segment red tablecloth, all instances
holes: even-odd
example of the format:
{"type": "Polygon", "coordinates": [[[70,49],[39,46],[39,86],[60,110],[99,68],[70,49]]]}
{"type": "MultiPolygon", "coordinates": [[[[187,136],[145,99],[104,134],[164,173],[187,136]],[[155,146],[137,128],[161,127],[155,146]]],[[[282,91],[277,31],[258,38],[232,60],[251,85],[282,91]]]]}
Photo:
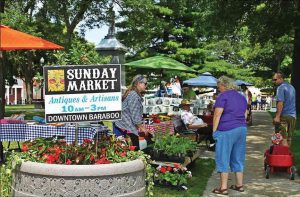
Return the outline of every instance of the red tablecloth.
{"type": "Polygon", "coordinates": [[[172,122],[173,121],[163,121],[165,122],[156,123],[150,124],[152,125],[146,124],[144,124],[143,127],[145,127],[149,132],[153,134],[157,132],[170,132],[170,134],[174,134],[174,126],[172,122]]]}

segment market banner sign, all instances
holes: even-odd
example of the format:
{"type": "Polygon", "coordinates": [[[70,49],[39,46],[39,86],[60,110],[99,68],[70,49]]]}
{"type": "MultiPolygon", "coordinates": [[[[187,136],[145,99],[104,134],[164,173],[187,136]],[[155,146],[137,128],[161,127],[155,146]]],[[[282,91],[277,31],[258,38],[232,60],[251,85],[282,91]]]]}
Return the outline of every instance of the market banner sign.
{"type": "Polygon", "coordinates": [[[121,119],[122,102],[121,97],[121,65],[112,64],[114,65],[110,65],[64,66],[44,66],[45,88],[45,114],[47,123],[68,122],[85,122],[90,121],[90,122],[106,120],[114,120],[121,119]]]}

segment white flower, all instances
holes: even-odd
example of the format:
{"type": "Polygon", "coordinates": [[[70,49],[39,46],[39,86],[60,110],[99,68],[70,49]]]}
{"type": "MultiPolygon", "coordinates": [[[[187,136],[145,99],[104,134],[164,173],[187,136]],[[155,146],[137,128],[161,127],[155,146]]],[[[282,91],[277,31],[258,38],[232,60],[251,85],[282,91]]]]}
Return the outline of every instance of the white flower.
{"type": "Polygon", "coordinates": [[[191,171],[186,171],[188,175],[189,178],[192,178],[192,174],[191,171]]]}
{"type": "Polygon", "coordinates": [[[173,171],[176,172],[179,170],[177,168],[173,168],[173,171]]]}
{"type": "Polygon", "coordinates": [[[160,165],[155,169],[160,170],[162,166],[160,165]]]}

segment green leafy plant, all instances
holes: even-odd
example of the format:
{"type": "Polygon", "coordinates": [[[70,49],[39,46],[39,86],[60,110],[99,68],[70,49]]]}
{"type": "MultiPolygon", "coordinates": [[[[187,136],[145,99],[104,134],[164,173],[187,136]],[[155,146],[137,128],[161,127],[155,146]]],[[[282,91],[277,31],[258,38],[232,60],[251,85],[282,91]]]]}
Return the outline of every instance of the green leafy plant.
{"type": "Polygon", "coordinates": [[[22,152],[15,153],[13,152],[7,159],[6,165],[1,166],[1,175],[6,175],[1,177],[1,191],[1,196],[11,196],[11,189],[12,179],[11,172],[24,161],[28,161],[51,164],[72,165],[97,165],[123,162],[130,161],[137,159],[141,159],[144,163],[146,172],[146,180],[147,188],[146,195],[151,196],[153,195],[152,191],[154,183],[153,182],[153,174],[151,166],[149,163],[150,156],[141,151],[135,151],[135,146],[129,146],[127,142],[124,139],[120,140],[113,136],[109,137],[105,137],[98,142],[93,141],[89,139],[84,139],[83,143],[79,145],[71,144],[67,144],[65,140],[56,137],[46,138],[38,138],[32,141],[27,141],[22,144],[22,152]]]}
{"type": "Polygon", "coordinates": [[[188,152],[193,152],[195,151],[197,147],[197,143],[189,139],[180,137],[177,135],[172,135],[165,133],[157,133],[154,138],[154,150],[160,151],[165,154],[169,156],[183,156],[181,157],[187,156],[188,152]]]}
{"type": "Polygon", "coordinates": [[[183,167],[179,164],[174,164],[174,166],[158,166],[154,174],[154,182],[158,183],[159,184],[166,185],[170,184],[173,186],[179,186],[187,184],[188,179],[192,177],[192,173],[189,171],[187,171],[187,168],[183,167]]]}

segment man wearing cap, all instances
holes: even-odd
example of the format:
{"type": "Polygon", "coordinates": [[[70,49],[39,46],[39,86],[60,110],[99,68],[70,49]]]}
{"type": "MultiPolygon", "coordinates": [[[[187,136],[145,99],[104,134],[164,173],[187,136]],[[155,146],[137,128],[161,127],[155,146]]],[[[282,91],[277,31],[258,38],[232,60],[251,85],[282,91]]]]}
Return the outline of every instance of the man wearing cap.
{"type": "Polygon", "coordinates": [[[209,128],[208,127],[207,123],[203,122],[203,120],[194,115],[190,110],[191,103],[189,100],[185,99],[184,98],[181,102],[180,106],[182,109],[181,114],[181,118],[187,128],[192,130],[197,131],[198,134],[207,135],[209,135],[209,140],[212,145],[214,142],[213,138],[212,137],[212,130],[209,128]]]}
{"type": "Polygon", "coordinates": [[[183,84],[182,87],[183,95],[183,99],[192,100],[196,100],[196,95],[194,91],[187,85],[189,84],[183,84]]]}

